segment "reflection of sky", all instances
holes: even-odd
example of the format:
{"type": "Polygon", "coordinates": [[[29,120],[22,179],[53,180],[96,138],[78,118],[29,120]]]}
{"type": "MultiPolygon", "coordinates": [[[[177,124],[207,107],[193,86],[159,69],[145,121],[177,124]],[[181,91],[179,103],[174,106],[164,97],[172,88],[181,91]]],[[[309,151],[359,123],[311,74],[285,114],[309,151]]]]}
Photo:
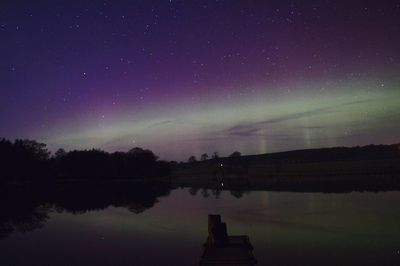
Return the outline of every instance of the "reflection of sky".
{"type": "Polygon", "coordinates": [[[235,150],[250,154],[326,146],[391,143],[399,141],[399,84],[400,54],[399,1],[364,1],[362,6],[356,1],[239,1],[234,4],[229,0],[210,1],[43,1],[39,4],[34,1],[8,1],[0,10],[0,137],[12,138],[31,138],[48,143],[51,149],[100,148],[110,151],[127,150],[135,146],[147,147],[165,159],[185,160],[192,154],[219,152],[226,156],[235,150]]]}
{"type": "Polygon", "coordinates": [[[43,229],[27,233],[13,233],[10,237],[0,241],[0,247],[4,255],[0,257],[0,264],[8,260],[16,261],[20,258],[43,265],[54,264],[62,259],[64,264],[83,265],[93,264],[100,265],[130,265],[134,262],[141,265],[158,265],[162,263],[169,265],[195,265],[202,251],[202,247],[207,235],[207,215],[211,213],[221,214],[231,235],[248,234],[254,247],[254,253],[260,265],[275,264],[309,264],[340,265],[351,263],[352,265],[379,264],[391,265],[400,259],[396,253],[400,248],[400,237],[398,203],[400,199],[400,192],[387,192],[381,193],[359,192],[340,194],[328,193],[253,192],[245,194],[240,198],[235,198],[227,191],[222,192],[217,200],[211,190],[207,199],[198,192],[196,196],[191,196],[187,189],[176,189],[169,196],[160,198],[160,203],[138,215],[125,209],[111,207],[102,211],[94,211],[83,214],[53,213],[43,229]]]}

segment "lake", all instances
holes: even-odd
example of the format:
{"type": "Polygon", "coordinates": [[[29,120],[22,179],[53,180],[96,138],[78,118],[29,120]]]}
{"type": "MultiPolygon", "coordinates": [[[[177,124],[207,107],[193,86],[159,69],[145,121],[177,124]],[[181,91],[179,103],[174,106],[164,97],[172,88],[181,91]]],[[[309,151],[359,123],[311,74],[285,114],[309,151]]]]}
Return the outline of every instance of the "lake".
{"type": "Polygon", "coordinates": [[[121,191],[110,192],[113,188],[87,188],[76,191],[70,188],[57,190],[51,193],[32,192],[20,188],[2,193],[0,204],[2,212],[0,219],[0,265],[196,265],[202,252],[202,246],[207,236],[207,214],[221,214],[230,235],[248,235],[254,247],[253,253],[260,265],[400,265],[400,191],[380,192],[322,193],[257,191],[222,191],[191,188],[163,189],[155,188],[131,189],[127,186],[121,191]]]}

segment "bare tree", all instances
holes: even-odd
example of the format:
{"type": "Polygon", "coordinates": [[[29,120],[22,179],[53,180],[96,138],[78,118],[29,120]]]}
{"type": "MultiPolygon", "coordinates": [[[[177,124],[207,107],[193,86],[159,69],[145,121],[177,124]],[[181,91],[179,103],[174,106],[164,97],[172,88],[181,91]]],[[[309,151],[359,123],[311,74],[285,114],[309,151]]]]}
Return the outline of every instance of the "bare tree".
{"type": "Polygon", "coordinates": [[[218,152],[214,152],[212,156],[212,159],[218,159],[219,157],[219,153],[218,152]]]}
{"type": "Polygon", "coordinates": [[[209,157],[207,153],[203,153],[201,156],[201,161],[204,161],[208,159],[209,157]]]}

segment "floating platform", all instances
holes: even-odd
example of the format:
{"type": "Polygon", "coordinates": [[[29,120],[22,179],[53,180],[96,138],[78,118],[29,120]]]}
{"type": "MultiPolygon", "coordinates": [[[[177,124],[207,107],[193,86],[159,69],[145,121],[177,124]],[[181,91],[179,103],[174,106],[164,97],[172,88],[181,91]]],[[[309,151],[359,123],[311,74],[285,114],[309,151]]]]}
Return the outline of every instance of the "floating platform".
{"type": "Polygon", "coordinates": [[[257,262],[252,253],[253,248],[247,235],[231,236],[227,236],[226,224],[221,222],[221,217],[218,215],[209,215],[208,221],[208,230],[209,234],[207,241],[204,245],[204,250],[199,263],[200,266],[221,265],[251,266],[256,264],[257,262]]]}

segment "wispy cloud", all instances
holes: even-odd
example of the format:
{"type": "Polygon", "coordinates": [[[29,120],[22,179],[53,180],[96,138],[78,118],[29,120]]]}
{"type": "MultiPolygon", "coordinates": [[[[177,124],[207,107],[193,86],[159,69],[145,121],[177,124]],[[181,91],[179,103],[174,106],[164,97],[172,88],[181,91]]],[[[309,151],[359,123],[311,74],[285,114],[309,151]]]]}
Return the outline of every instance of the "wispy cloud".
{"type": "Polygon", "coordinates": [[[326,126],[303,126],[298,128],[301,128],[299,129],[314,130],[319,130],[329,128],[326,126]]]}
{"type": "Polygon", "coordinates": [[[173,122],[172,120],[165,120],[163,121],[157,122],[152,124],[147,127],[148,128],[152,128],[160,126],[167,124],[169,124],[173,122]]]}
{"type": "MultiPolygon", "coordinates": [[[[338,108],[351,105],[362,104],[373,101],[373,99],[361,100],[353,101],[332,106],[325,107],[312,110],[283,115],[273,118],[268,119],[263,121],[256,122],[236,125],[223,131],[223,135],[224,134],[231,136],[242,136],[246,137],[253,136],[266,136],[267,134],[259,132],[268,128],[268,125],[281,123],[284,122],[308,117],[317,116],[322,114],[326,114],[334,112],[338,110],[338,108]]],[[[307,129],[321,129],[325,127],[320,126],[313,126],[311,127],[307,127],[307,129]]]]}

